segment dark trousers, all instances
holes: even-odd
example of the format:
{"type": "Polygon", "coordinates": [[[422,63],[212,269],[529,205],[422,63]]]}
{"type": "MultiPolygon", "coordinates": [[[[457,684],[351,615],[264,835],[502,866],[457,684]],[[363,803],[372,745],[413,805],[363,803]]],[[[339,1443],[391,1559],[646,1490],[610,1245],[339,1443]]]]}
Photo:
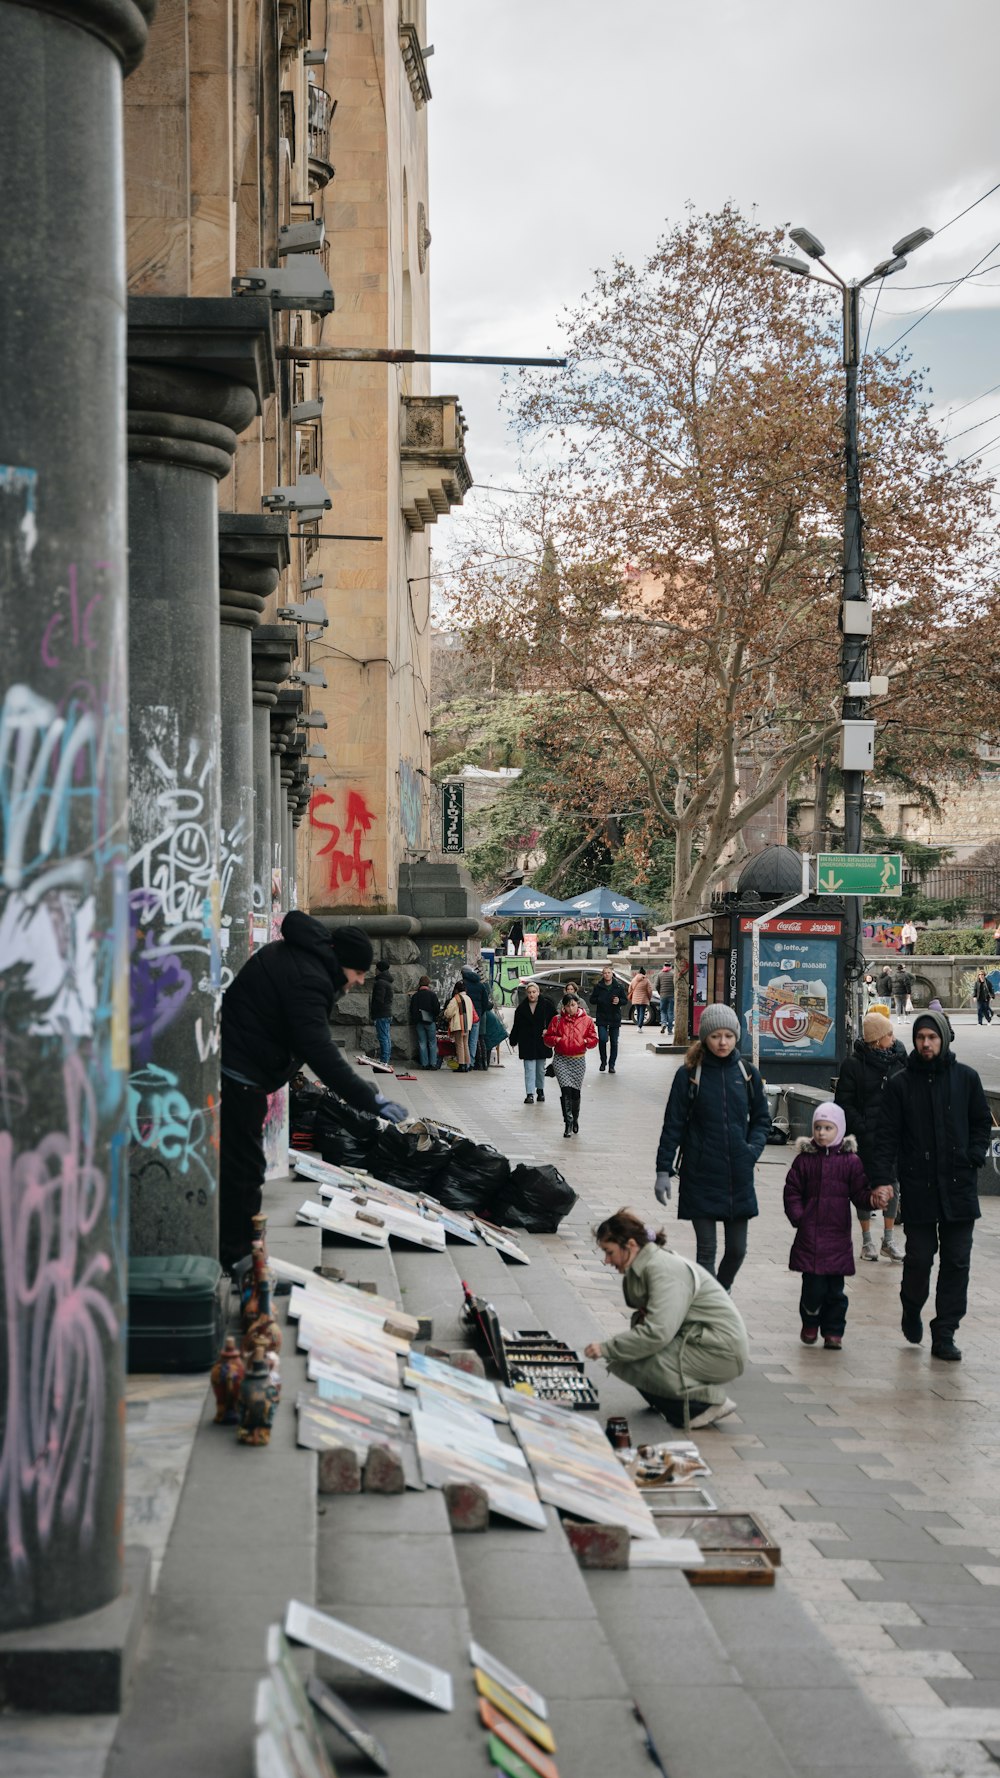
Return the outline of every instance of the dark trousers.
{"type": "Polygon", "coordinates": [[[900,1295],[903,1308],[919,1313],[928,1299],[932,1264],[936,1253],[940,1253],[935,1302],[936,1314],[929,1324],[932,1340],[953,1336],[966,1312],[968,1283],[975,1221],[970,1220],[907,1224],[904,1261],[900,1295]]]}
{"type": "Polygon", "coordinates": [[[620,1024],[603,1025],[598,1023],[597,1027],[599,1043],[599,1058],[602,1066],[608,1062],[608,1047],[610,1038],[610,1067],[615,1068],[618,1052],[620,1028],[620,1024]]]}
{"type": "Polygon", "coordinates": [[[220,1260],[226,1269],[250,1253],[252,1234],[251,1218],[260,1212],[266,1169],[263,1129],[267,1111],[268,1095],[260,1088],[244,1085],[223,1074],[221,1078],[220,1136],[220,1260]]]}
{"type": "Polygon", "coordinates": [[[715,1266],[717,1246],[717,1221],[710,1218],[693,1218],[697,1247],[696,1262],[717,1279],[724,1289],[730,1290],[734,1279],[746,1256],[748,1227],[748,1218],[723,1220],[724,1252],[717,1271],[715,1266]]]}
{"type": "Polygon", "coordinates": [[[844,1336],[848,1306],[844,1275],[803,1273],[801,1277],[800,1315],[804,1325],[819,1323],[819,1332],[824,1336],[844,1336]]]}
{"type": "Polygon", "coordinates": [[[988,1002],[977,1000],[977,1020],[980,1027],[984,1021],[988,1023],[992,1021],[992,1008],[988,1002]]]}

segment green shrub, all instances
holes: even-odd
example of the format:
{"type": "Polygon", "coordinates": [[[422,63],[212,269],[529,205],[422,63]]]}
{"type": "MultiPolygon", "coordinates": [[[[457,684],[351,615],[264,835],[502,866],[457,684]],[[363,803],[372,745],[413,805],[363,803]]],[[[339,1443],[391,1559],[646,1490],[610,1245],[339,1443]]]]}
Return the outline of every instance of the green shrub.
{"type": "Polygon", "coordinates": [[[992,929],[967,927],[963,928],[939,928],[927,930],[917,934],[916,955],[995,955],[996,949],[992,929]]]}

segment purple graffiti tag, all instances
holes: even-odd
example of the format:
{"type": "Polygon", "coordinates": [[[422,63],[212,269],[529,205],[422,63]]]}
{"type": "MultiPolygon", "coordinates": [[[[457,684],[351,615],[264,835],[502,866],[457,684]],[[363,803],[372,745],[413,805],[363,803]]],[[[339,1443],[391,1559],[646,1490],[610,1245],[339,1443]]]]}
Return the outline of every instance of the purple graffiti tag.
{"type": "Polygon", "coordinates": [[[25,1525],[32,1513],[39,1544],[45,1549],[56,1525],[77,1524],[83,1545],[91,1543],[96,1527],[96,1495],[102,1469],[106,1399],[105,1371],[119,1332],[118,1315],[104,1291],[112,1261],[103,1252],[86,1259],[86,1245],[106,1207],[106,1181],[94,1162],[97,1103],[82,1060],[74,1052],[62,1064],[66,1129],[45,1137],[34,1150],[17,1153],[10,1133],[0,1131],[0,1306],[5,1334],[5,1398],[0,1447],[0,1536],[5,1537],[12,1568],[23,1571],[30,1563],[25,1525]]]}
{"type": "Polygon", "coordinates": [[[133,1060],[144,1065],[151,1060],[156,1038],[176,1017],[192,990],[192,977],[173,953],[160,947],[157,934],[149,927],[162,908],[161,896],[154,890],[138,888],[129,893],[130,935],[130,1022],[133,1060]]]}

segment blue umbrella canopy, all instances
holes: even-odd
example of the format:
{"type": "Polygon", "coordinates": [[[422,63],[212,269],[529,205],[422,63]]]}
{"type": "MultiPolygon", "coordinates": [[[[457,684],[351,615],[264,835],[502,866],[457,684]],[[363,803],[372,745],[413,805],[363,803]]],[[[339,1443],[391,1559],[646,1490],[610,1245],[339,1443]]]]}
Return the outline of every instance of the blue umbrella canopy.
{"type": "Polygon", "coordinates": [[[572,912],[583,918],[650,920],[654,918],[651,910],[621,893],[604,886],[600,886],[584,894],[571,898],[567,905],[572,912]]]}
{"type": "Polygon", "coordinates": [[[568,905],[526,885],[522,885],[483,905],[482,912],[488,916],[514,917],[518,915],[542,918],[568,915],[571,910],[568,905]]]}

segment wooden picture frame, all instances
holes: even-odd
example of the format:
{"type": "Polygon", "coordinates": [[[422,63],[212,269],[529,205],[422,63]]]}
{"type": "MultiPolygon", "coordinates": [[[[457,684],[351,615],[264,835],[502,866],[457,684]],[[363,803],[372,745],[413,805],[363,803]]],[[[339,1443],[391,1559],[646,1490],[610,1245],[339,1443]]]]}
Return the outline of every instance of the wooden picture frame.
{"type": "Polygon", "coordinates": [[[703,1563],[695,1568],[683,1570],[690,1586],[722,1585],[757,1586],[774,1586],[776,1569],[761,1550],[746,1551],[722,1551],[704,1552],[703,1563]]]}
{"type": "Polygon", "coordinates": [[[774,1568],[781,1566],[781,1550],[759,1518],[752,1512],[721,1511],[713,1514],[695,1515],[683,1520],[672,1518],[661,1527],[663,1536],[691,1538],[705,1553],[757,1551],[766,1555],[774,1568]]]}

